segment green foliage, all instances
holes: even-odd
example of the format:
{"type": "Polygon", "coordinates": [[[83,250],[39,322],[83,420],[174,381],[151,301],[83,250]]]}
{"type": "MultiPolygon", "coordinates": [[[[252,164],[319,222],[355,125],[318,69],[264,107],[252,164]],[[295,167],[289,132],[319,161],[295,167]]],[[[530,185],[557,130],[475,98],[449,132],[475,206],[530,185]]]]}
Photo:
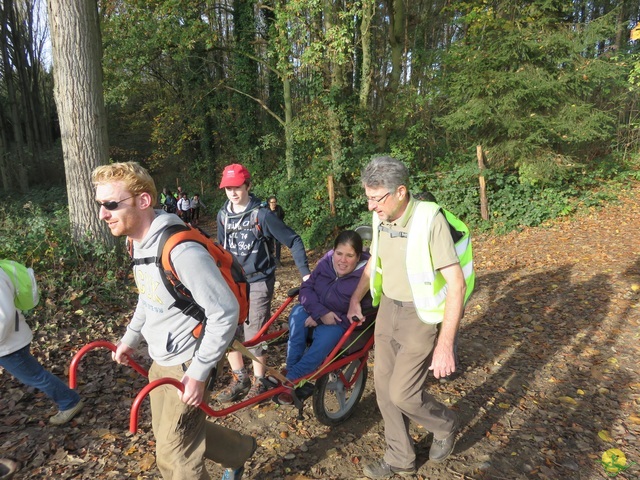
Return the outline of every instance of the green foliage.
{"type": "Polygon", "coordinates": [[[144,163],[174,190],[176,176],[189,193],[203,189],[205,202],[215,207],[225,199],[216,186],[223,164],[244,162],[255,176],[254,192],[263,197],[276,193],[287,212],[287,220],[310,246],[321,245],[337,229],[370,221],[358,179],[363,161],[381,150],[405,161],[414,173],[412,191],[430,190],[446,206],[472,224],[502,231],[522,225],[534,225],[584,205],[601,203],[602,196],[588,193],[604,180],[639,174],[627,165],[638,146],[637,84],[638,60],[631,44],[617,38],[622,24],[635,13],[628,2],[576,3],[539,0],[489,2],[478,0],[446,2],[446,7],[423,1],[405,2],[407,21],[402,32],[393,32],[391,3],[379,3],[369,11],[363,2],[276,1],[264,5],[253,2],[200,2],[121,0],[103,5],[105,92],[113,117],[111,131],[142,148],[122,148],[116,152],[144,151],[144,163]],[[488,159],[487,177],[492,218],[487,227],[480,218],[475,145],[482,145],[488,159]],[[405,39],[402,65],[396,65],[390,47],[392,33],[405,39]],[[336,214],[330,214],[326,183],[328,174],[335,178],[336,214]],[[365,43],[369,61],[377,65],[369,78],[362,78],[365,43]],[[287,166],[297,172],[291,181],[284,176],[285,147],[287,166]],[[369,82],[368,98],[360,99],[359,87],[369,82]],[[369,24],[366,34],[359,28],[369,24]]]}
{"type": "Polygon", "coordinates": [[[563,20],[567,12],[551,8],[544,2],[534,2],[512,9],[513,3],[505,2],[500,12],[470,7],[465,20],[469,26],[466,41],[455,43],[445,56],[447,76],[442,78],[447,97],[446,110],[435,120],[448,134],[454,151],[460,152],[478,144],[483,146],[492,165],[520,169],[523,176],[533,172],[532,182],[542,180],[536,173],[543,171],[550,159],[565,164],[592,160],[594,155],[608,152],[607,139],[612,138],[619,114],[619,106],[624,95],[629,66],[622,58],[612,54],[596,56],[584,54],[615,35],[616,15],[606,15],[579,28],[563,20]]]}
{"type": "Polygon", "coordinates": [[[305,247],[311,249],[321,247],[331,241],[339,230],[356,226],[363,223],[370,223],[370,215],[362,216],[366,209],[366,203],[359,182],[359,172],[344,164],[343,174],[334,178],[336,195],[335,206],[336,214],[331,216],[327,186],[327,176],[330,172],[329,163],[323,164],[313,162],[300,171],[299,176],[288,181],[283,171],[273,172],[267,177],[261,179],[255,185],[253,191],[264,200],[271,195],[276,195],[279,203],[284,209],[286,213],[285,221],[302,237],[305,247]]]}
{"type": "Polygon", "coordinates": [[[499,235],[518,228],[539,226],[550,220],[572,214],[583,208],[602,207],[617,201],[618,195],[637,177],[638,167],[633,163],[626,164],[610,156],[600,162],[589,165],[562,165],[552,161],[547,162],[547,176],[542,172],[507,171],[486,169],[482,172],[485,177],[490,219],[486,222],[481,218],[478,175],[479,171],[471,152],[465,157],[450,155],[441,162],[442,171],[431,173],[414,166],[409,167],[413,173],[411,189],[413,193],[428,192],[435,196],[437,202],[458,216],[476,231],[491,231],[499,235]],[[531,178],[540,178],[545,181],[532,181],[531,178]]]}
{"type": "MultiPolygon", "coordinates": [[[[70,234],[69,217],[64,190],[56,188],[48,190],[33,190],[25,197],[12,197],[6,196],[0,208],[0,235],[3,241],[0,247],[0,257],[18,260],[33,268],[36,273],[43,298],[64,298],[75,305],[85,305],[99,298],[103,300],[111,298],[121,299],[123,292],[123,281],[129,269],[128,259],[122,253],[106,249],[103,244],[88,240],[75,245],[70,234]]],[[[46,302],[41,302],[37,309],[46,307],[46,302]]]]}
{"type": "Polygon", "coordinates": [[[418,172],[412,176],[412,183],[410,190],[415,194],[428,192],[435,196],[437,202],[455,214],[462,220],[471,225],[478,225],[480,221],[478,183],[478,168],[474,163],[450,157],[445,161],[450,164],[450,168],[437,173],[429,173],[414,167],[412,171],[418,172]]]}

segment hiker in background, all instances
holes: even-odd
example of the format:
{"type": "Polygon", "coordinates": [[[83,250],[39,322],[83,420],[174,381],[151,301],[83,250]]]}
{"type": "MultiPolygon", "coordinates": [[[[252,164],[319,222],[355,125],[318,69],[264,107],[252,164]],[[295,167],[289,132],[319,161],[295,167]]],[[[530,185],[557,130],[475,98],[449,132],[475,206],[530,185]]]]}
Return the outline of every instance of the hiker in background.
{"type": "MultiPolygon", "coordinates": [[[[271,315],[271,303],[274,291],[276,263],[269,250],[268,239],[276,239],[289,248],[303,281],[309,277],[310,272],[304,245],[299,235],[263,206],[261,200],[250,193],[251,183],[251,175],[245,167],[239,164],[231,164],[224,169],[219,187],[225,189],[228,200],[217,214],[217,238],[219,243],[233,254],[242,266],[250,286],[249,320],[238,327],[237,337],[245,341],[253,339],[271,315]]],[[[256,357],[251,360],[255,379],[251,380],[245,367],[242,354],[237,351],[230,352],[227,357],[233,373],[231,383],[216,398],[223,403],[237,400],[244,396],[251,398],[264,392],[271,386],[265,378],[266,366],[266,346],[261,344],[249,349],[250,353],[256,357]]]]}
{"type": "Polygon", "coordinates": [[[163,210],[166,210],[166,202],[168,191],[167,187],[164,187],[161,193],[160,194],[159,199],[160,205],[163,210]]]}
{"type": "MultiPolygon", "coordinates": [[[[272,213],[276,215],[280,220],[284,221],[285,215],[285,211],[278,203],[276,196],[270,196],[267,201],[268,206],[272,213]]],[[[281,265],[281,248],[282,244],[278,240],[274,239],[270,242],[270,247],[272,254],[275,258],[276,264],[279,268],[281,265]]]]}
{"type": "Polygon", "coordinates": [[[100,219],[106,222],[114,236],[127,236],[133,253],[134,275],[139,294],[139,300],[131,320],[112,357],[117,363],[126,364],[137,346],[145,339],[152,362],[148,374],[149,382],[165,377],[176,379],[184,385],[184,392],[167,384],[150,392],[152,423],[156,444],[156,463],[165,480],[205,480],[210,478],[205,468],[205,457],[225,466],[224,480],[237,480],[242,477],[245,462],[253,455],[257,445],[254,438],[206,420],[205,413],[196,406],[207,400],[206,384],[216,364],[222,359],[238,325],[239,304],[207,249],[197,242],[184,242],[171,251],[171,261],[183,285],[206,313],[206,323],[198,339],[192,332],[199,322],[173,305],[175,300],[165,285],[161,271],[156,264],[134,261],[157,255],[160,241],[166,229],[183,223],[178,217],[153,208],[156,191],[154,181],[146,170],[134,161],[100,166],[93,171],[92,180],[95,187],[100,219]]]}
{"type": "Polygon", "coordinates": [[[174,195],[169,189],[167,192],[164,205],[164,210],[168,213],[177,213],[177,201],[174,195]]]}
{"type": "Polygon", "coordinates": [[[190,223],[191,219],[191,203],[186,192],[183,192],[181,198],[177,201],[178,214],[182,219],[184,223],[190,223]]]}
{"type": "Polygon", "coordinates": [[[192,226],[197,226],[199,222],[201,208],[203,209],[207,207],[200,198],[200,194],[196,193],[191,200],[192,226]]]}
{"type": "MultiPolygon", "coordinates": [[[[334,241],[334,248],[324,255],[311,274],[308,280],[301,285],[299,295],[300,303],[292,308],[289,318],[289,337],[286,362],[286,378],[294,381],[312,372],[318,368],[337,344],[351,323],[346,317],[351,296],[357,286],[369,257],[368,253],[363,251],[363,242],[359,234],[351,230],[347,230],[340,233],[334,241]],[[312,344],[307,348],[307,342],[310,331],[312,331],[312,344]]],[[[293,404],[292,392],[284,392],[275,399],[276,404],[293,404]]],[[[371,309],[371,297],[367,293],[362,303],[364,309],[371,309]]]]}
{"type": "Polygon", "coordinates": [[[405,165],[391,157],[377,157],[362,170],[361,179],[369,209],[373,213],[373,235],[370,258],[351,300],[348,317],[363,319],[360,303],[367,291],[371,292],[374,305],[379,305],[375,328],[376,353],[374,371],[376,399],[384,421],[386,448],[385,456],[363,463],[363,474],[370,478],[379,479],[416,474],[414,442],[409,430],[411,420],[434,434],[428,457],[431,462],[442,462],[452,453],[459,428],[458,415],[425,390],[424,386],[431,370],[437,379],[455,372],[454,340],[463,314],[465,301],[473,289],[474,274],[471,259],[471,247],[466,227],[456,218],[455,229],[466,230],[460,258],[451,233],[449,219],[437,204],[415,200],[408,191],[409,173],[405,165]]]}
{"type": "Polygon", "coordinates": [[[14,284],[4,270],[0,269],[0,366],[24,384],[40,390],[56,403],[59,412],[49,418],[49,423],[56,425],[65,424],[75,417],[82,409],[84,404],[77,392],[69,388],[65,383],[45,369],[30,352],[30,346],[33,335],[21,311],[17,310],[14,301],[16,293],[14,284]]]}

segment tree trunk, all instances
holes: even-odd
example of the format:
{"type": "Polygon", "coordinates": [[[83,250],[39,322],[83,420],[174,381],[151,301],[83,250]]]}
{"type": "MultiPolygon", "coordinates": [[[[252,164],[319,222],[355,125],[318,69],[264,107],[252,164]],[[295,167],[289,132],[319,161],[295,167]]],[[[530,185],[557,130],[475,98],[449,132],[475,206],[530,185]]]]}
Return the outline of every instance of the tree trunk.
{"type": "MultiPolygon", "coordinates": [[[[326,66],[330,80],[330,99],[327,111],[328,124],[330,132],[329,139],[329,145],[332,165],[330,171],[335,174],[339,174],[339,167],[343,152],[342,135],[338,110],[339,103],[342,101],[342,92],[344,85],[344,66],[337,60],[333,61],[329,60],[326,66]]],[[[331,0],[325,0],[324,7],[324,28],[325,32],[330,32],[335,25],[338,17],[336,10],[337,8],[331,0]]]]}
{"type": "Polygon", "coordinates": [[[391,63],[391,68],[389,84],[385,92],[383,117],[384,119],[378,133],[378,147],[380,151],[386,151],[387,147],[387,143],[393,121],[392,116],[393,113],[391,105],[395,102],[402,76],[403,58],[403,53],[406,21],[404,4],[404,0],[388,0],[388,7],[389,18],[388,39],[391,51],[390,59],[391,63]]]}
{"type": "Polygon", "coordinates": [[[92,169],[108,161],[107,122],[103,94],[101,61],[102,52],[96,0],[49,0],[49,18],[52,46],[54,82],[54,96],[57,106],[62,140],[72,236],[77,243],[88,235],[108,245],[116,244],[104,224],[99,219],[94,200],[94,190],[91,181],[92,169]]]}
{"type": "Polygon", "coordinates": [[[285,75],[283,78],[284,105],[285,117],[284,132],[285,130],[285,161],[288,181],[294,178],[296,171],[294,152],[293,123],[293,111],[291,91],[291,84],[290,79],[285,75]]]}
{"type": "Polygon", "coordinates": [[[10,183],[9,179],[8,162],[8,152],[6,149],[7,142],[6,142],[4,129],[1,128],[2,124],[2,117],[0,114],[0,178],[2,182],[2,187],[5,192],[9,191],[10,183]]]}
{"type": "Polygon", "coordinates": [[[370,0],[364,0],[362,6],[362,20],[360,25],[361,33],[362,62],[361,81],[359,96],[359,105],[362,111],[366,111],[370,92],[373,71],[372,67],[371,50],[372,36],[370,26],[376,7],[374,2],[370,0]]]}
{"type": "MultiPolygon", "coordinates": [[[[30,17],[26,12],[20,13],[16,10],[16,6],[12,5],[12,10],[8,12],[12,29],[11,35],[13,50],[13,66],[15,70],[17,82],[16,87],[16,91],[22,94],[18,96],[20,103],[19,108],[23,130],[26,142],[26,153],[25,158],[28,162],[24,167],[23,175],[27,176],[27,171],[35,164],[34,160],[40,157],[40,147],[36,141],[35,122],[34,124],[32,91],[29,77],[31,68],[38,68],[34,66],[29,67],[29,62],[26,56],[30,39],[27,30],[30,26],[28,24],[30,17]]],[[[11,5],[11,0],[7,1],[11,5]]]]}
{"type": "Polygon", "coordinates": [[[392,68],[389,89],[393,94],[397,93],[402,75],[405,23],[405,17],[404,0],[392,0],[389,11],[391,12],[389,30],[389,41],[391,49],[391,64],[392,68]]]}
{"type": "MultiPolygon", "coordinates": [[[[14,162],[6,162],[16,173],[19,190],[23,193],[28,192],[28,181],[26,173],[27,158],[22,127],[22,121],[17,100],[18,96],[16,90],[14,68],[10,61],[12,57],[8,44],[10,36],[9,22],[12,20],[13,6],[12,0],[5,0],[3,6],[0,10],[0,54],[3,63],[4,79],[7,95],[7,99],[10,122],[12,126],[15,153],[14,162]]],[[[11,151],[8,144],[7,151],[11,151]]]]}

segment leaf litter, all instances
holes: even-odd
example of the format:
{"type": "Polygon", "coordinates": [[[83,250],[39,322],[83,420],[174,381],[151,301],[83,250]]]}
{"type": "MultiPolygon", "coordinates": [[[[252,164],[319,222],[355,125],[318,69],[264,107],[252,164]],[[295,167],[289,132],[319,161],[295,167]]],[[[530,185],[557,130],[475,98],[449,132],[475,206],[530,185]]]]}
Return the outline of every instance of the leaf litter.
{"type": "MultiPolygon", "coordinates": [[[[624,453],[630,468],[618,473],[620,479],[640,477],[640,377],[640,185],[634,184],[616,205],[502,236],[480,235],[474,241],[477,288],[467,307],[460,334],[461,376],[447,384],[431,379],[426,387],[461,416],[463,425],[454,454],[441,466],[427,462],[431,435],[413,423],[410,430],[416,445],[418,471],[414,479],[609,479],[599,459],[613,447],[624,453]]],[[[112,362],[108,351],[95,351],[84,357],[79,370],[79,390],[88,405],[78,417],[64,427],[51,427],[46,420],[55,412],[46,396],[24,387],[4,372],[0,376],[0,453],[23,464],[15,479],[158,479],[154,458],[155,444],[151,431],[148,401],[143,403],[138,433],[128,433],[129,409],[133,398],[147,382],[135,372],[112,362]]],[[[246,466],[245,479],[350,480],[363,478],[361,463],[385,454],[384,432],[370,376],[355,416],[334,429],[318,423],[308,400],[303,420],[297,419],[297,410],[267,402],[214,421],[256,436],[260,448],[246,466]]],[[[58,376],[66,378],[72,355],[88,342],[99,339],[118,341],[135,303],[134,292],[125,287],[118,304],[98,298],[86,304],[47,297],[45,310],[37,319],[32,352],[58,376]]],[[[287,251],[279,271],[274,309],[284,301],[287,290],[297,285],[300,278],[287,251]]],[[[284,363],[285,345],[270,348],[269,360],[275,366],[284,363]]],[[[222,468],[210,462],[207,467],[213,478],[221,476],[222,468]]],[[[310,263],[315,263],[323,252],[310,252],[310,263]]],[[[143,347],[137,358],[147,366],[143,347]]]]}

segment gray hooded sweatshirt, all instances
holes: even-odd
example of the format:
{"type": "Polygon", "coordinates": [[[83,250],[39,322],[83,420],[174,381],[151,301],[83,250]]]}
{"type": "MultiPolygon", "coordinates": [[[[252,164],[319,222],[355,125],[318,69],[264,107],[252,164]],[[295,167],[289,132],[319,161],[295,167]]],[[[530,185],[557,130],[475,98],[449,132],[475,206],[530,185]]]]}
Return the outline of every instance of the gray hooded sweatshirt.
{"type": "MultiPolygon", "coordinates": [[[[174,299],[164,286],[159,268],[154,264],[134,266],[134,275],[139,294],[138,303],[131,321],[121,342],[135,349],[143,337],[147,342],[150,357],[161,366],[175,366],[193,360],[186,372],[189,377],[204,382],[213,368],[224,355],[234,336],[239,312],[239,307],[236,299],[221,274],[213,259],[204,247],[194,242],[185,242],[175,247],[170,255],[179,278],[192,294],[195,301],[204,309],[207,319],[201,344],[196,352],[196,339],[191,333],[199,322],[172,306],[174,299]]],[[[160,237],[165,228],[171,225],[183,223],[178,216],[155,209],[156,216],[145,238],[140,242],[133,242],[134,258],[156,257],[160,237]]]]}

